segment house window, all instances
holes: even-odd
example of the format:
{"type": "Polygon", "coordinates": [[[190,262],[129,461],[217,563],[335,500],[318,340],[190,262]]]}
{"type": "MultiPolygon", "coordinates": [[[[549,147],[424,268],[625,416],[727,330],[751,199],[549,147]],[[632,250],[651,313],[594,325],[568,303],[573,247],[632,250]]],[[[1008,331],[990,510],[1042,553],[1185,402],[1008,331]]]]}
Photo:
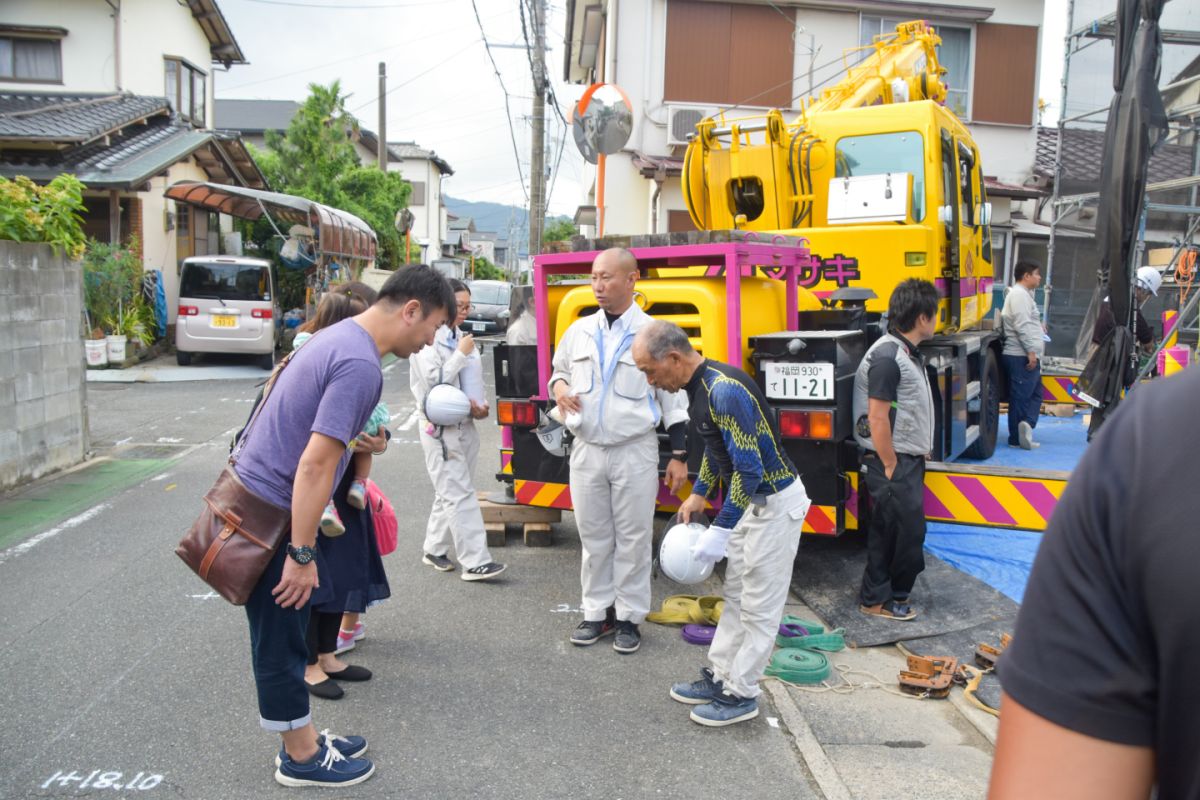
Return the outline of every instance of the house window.
{"type": "MultiPolygon", "coordinates": [[[[935,23],[935,31],[942,40],[938,50],[938,61],[947,71],[944,80],[948,88],[946,104],[956,115],[965,120],[970,118],[971,32],[969,28],[952,26],[935,23]]],[[[860,19],[860,45],[869,45],[881,34],[894,33],[897,26],[907,20],[900,18],[862,15],[860,19]]],[[[872,51],[863,49],[861,58],[867,57],[872,51]]]]}
{"type": "Polygon", "coordinates": [[[793,104],[792,90],[795,24],[789,25],[787,16],[771,6],[710,2],[706,0],[667,0],[667,34],[663,99],[672,102],[790,108],[793,104]]]}
{"type": "Polygon", "coordinates": [[[165,93],[168,102],[181,119],[192,122],[196,127],[206,127],[206,73],[182,59],[169,57],[164,59],[165,93]]]}
{"type": "Polygon", "coordinates": [[[28,38],[16,36],[2,35],[0,39],[0,79],[25,82],[62,83],[61,43],[58,39],[42,38],[28,38]]]}
{"type": "Polygon", "coordinates": [[[426,186],[425,182],[409,181],[412,191],[408,203],[410,207],[420,206],[424,206],[426,202],[425,193],[426,186]]]}

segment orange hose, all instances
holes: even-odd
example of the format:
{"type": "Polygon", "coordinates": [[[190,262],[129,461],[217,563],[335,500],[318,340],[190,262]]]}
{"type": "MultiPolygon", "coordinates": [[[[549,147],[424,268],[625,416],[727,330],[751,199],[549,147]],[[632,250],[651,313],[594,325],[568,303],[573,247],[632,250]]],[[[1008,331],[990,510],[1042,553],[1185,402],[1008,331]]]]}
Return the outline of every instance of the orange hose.
{"type": "Polygon", "coordinates": [[[1182,306],[1191,290],[1197,273],[1197,249],[1189,248],[1182,251],[1177,260],[1175,272],[1175,277],[1177,284],[1180,288],[1180,305],[1182,306]]]}

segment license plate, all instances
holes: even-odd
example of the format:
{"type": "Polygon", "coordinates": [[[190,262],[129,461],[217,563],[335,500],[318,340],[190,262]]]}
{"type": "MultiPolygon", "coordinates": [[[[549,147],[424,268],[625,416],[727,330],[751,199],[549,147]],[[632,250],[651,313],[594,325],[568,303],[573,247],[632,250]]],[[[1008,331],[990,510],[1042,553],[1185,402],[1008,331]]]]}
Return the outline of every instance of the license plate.
{"type": "Polygon", "coordinates": [[[834,399],[834,373],[833,364],[825,363],[763,362],[765,393],[768,398],[786,400],[819,400],[826,401],[834,399]]]}
{"type": "Polygon", "coordinates": [[[233,328],[237,327],[237,318],[233,316],[223,315],[211,315],[211,327],[216,328],[233,328]]]}
{"type": "Polygon", "coordinates": [[[486,323],[482,322],[472,322],[471,325],[472,331],[477,332],[482,332],[486,331],[486,323]]]}

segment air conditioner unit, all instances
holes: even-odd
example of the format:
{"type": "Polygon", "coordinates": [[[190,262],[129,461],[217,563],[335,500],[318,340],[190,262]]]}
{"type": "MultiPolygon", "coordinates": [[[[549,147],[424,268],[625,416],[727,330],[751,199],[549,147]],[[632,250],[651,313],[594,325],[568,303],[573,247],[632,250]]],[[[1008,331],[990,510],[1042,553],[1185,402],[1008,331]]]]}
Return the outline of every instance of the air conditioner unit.
{"type": "Polygon", "coordinates": [[[689,136],[694,133],[696,124],[707,117],[714,116],[718,113],[719,108],[711,106],[668,104],[669,121],[668,125],[667,140],[668,145],[687,145],[689,136]]]}

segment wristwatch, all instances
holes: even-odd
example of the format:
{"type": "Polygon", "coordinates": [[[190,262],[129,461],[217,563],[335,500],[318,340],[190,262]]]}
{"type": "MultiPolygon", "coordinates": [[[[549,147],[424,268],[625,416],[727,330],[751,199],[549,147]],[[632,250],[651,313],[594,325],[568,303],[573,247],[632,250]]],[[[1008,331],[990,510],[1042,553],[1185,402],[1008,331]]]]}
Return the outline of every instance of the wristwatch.
{"type": "Polygon", "coordinates": [[[287,555],[296,562],[302,565],[306,565],[312,561],[315,556],[315,548],[308,546],[304,546],[296,547],[289,543],[287,546],[287,555]]]}
{"type": "Polygon", "coordinates": [[[685,450],[681,451],[673,451],[671,455],[670,460],[676,460],[686,464],[688,457],[688,452],[685,450]]]}

